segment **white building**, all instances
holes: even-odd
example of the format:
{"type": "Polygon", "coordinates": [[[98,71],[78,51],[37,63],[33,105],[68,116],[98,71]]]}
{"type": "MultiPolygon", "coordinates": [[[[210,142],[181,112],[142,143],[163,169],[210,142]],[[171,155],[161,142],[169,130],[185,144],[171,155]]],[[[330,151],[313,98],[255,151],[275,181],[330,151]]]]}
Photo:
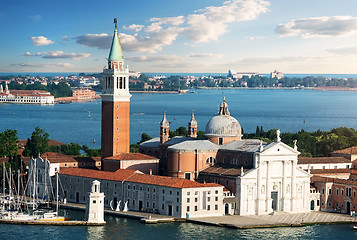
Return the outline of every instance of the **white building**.
{"type": "Polygon", "coordinates": [[[129,210],[150,212],[182,218],[191,217],[220,216],[224,215],[223,196],[223,186],[212,183],[203,184],[185,179],[143,174],[138,171],[125,169],[120,169],[115,172],[109,172],[89,169],[67,168],[61,170],[59,174],[64,191],[60,195],[61,198],[66,197],[69,202],[86,203],[88,191],[93,180],[100,180],[105,197],[104,203],[106,207],[115,209],[120,202],[120,209],[122,210],[126,201],[129,210]]]}
{"type": "Polygon", "coordinates": [[[318,169],[348,169],[352,167],[352,163],[349,159],[342,157],[319,157],[311,158],[303,157],[299,157],[298,160],[298,166],[302,169],[306,170],[311,169],[309,170],[318,169]]]}
{"type": "Polygon", "coordinates": [[[54,104],[54,96],[50,94],[50,92],[39,90],[8,90],[8,87],[6,82],[5,90],[4,91],[1,84],[0,91],[0,103],[8,103],[27,104],[54,104]]]}

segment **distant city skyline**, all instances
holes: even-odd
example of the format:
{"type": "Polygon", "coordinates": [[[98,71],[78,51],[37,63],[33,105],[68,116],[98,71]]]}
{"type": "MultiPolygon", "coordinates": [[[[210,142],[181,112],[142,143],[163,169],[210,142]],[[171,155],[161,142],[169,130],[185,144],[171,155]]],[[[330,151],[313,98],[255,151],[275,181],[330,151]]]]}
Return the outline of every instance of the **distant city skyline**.
{"type": "Polygon", "coordinates": [[[268,73],[276,70],[286,73],[356,74],[357,50],[357,13],[357,0],[326,1],[318,0],[313,1],[303,0],[298,1],[260,0],[205,1],[201,0],[164,1],[160,0],[146,1],[133,0],[129,1],[100,2],[94,0],[82,1],[4,0],[0,12],[0,27],[2,34],[0,41],[0,72],[101,72],[107,62],[108,52],[114,28],[113,19],[118,18],[118,29],[126,63],[131,70],[143,72],[204,73],[225,73],[230,69],[240,72],[253,72],[268,73]]]}

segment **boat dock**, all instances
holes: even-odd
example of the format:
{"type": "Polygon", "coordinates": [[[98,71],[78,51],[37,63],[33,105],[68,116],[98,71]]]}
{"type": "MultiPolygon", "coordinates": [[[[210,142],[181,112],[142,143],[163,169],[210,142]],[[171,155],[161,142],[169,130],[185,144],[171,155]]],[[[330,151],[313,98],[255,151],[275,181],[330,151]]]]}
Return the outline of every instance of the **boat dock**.
{"type": "Polygon", "coordinates": [[[316,212],[289,214],[291,213],[278,213],[271,215],[252,215],[248,216],[230,215],[215,217],[208,217],[187,219],[187,222],[190,222],[200,224],[240,229],[259,228],[286,227],[300,227],[310,225],[332,224],[353,223],[357,223],[357,219],[345,214],[332,213],[316,211],[316,212]]]}
{"type": "Polygon", "coordinates": [[[46,225],[65,226],[101,226],[106,224],[104,223],[99,223],[101,224],[95,223],[90,223],[86,221],[46,221],[36,220],[30,221],[26,220],[6,219],[0,219],[0,224],[11,224],[30,225],[46,225]]]}
{"type": "MultiPolygon", "coordinates": [[[[124,211],[117,211],[106,209],[104,211],[106,215],[110,215],[122,217],[135,219],[139,220],[144,223],[150,224],[159,223],[163,223],[179,221],[185,221],[186,219],[177,218],[169,216],[151,213],[132,211],[122,212],[124,211]]],[[[66,205],[62,205],[59,207],[64,208],[78,210],[85,210],[86,206],[82,204],[68,203],[64,204],[66,205]]]]}
{"type": "MultiPolygon", "coordinates": [[[[114,216],[130,218],[139,220],[144,223],[149,224],[173,222],[186,222],[198,224],[232,228],[240,229],[259,228],[286,227],[298,227],[310,225],[356,223],[357,219],[345,214],[323,212],[317,211],[306,213],[299,213],[295,214],[285,213],[276,213],[272,215],[253,215],[249,216],[229,215],[213,217],[191,218],[187,219],[183,218],[177,218],[169,216],[150,213],[131,211],[126,212],[120,211],[115,211],[106,209],[105,214],[113,215],[114,216]]],[[[81,204],[68,203],[65,205],[61,205],[62,208],[65,208],[81,210],[85,210],[85,205],[81,204]]]]}

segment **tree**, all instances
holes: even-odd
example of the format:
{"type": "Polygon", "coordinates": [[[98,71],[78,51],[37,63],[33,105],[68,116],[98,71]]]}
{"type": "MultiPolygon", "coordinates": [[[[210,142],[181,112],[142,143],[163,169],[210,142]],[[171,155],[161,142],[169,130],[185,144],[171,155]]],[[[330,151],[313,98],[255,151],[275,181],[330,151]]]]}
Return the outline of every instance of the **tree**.
{"type": "Polygon", "coordinates": [[[82,149],[86,154],[87,156],[92,157],[96,157],[101,156],[101,149],[90,149],[88,146],[84,145],[83,144],[82,149]]]}
{"type": "Polygon", "coordinates": [[[0,133],[0,157],[12,157],[17,156],[18,152],[17,147],[18,139],[17,134],[17,130],[12,130],[6,129],[5,131],[0,133]]]}
{"type": "Polygon", "coordinates": [[[36,157],[43,153],[47,152],[49,149],[49,144],[48,146],[49,140],[49,134],[47,133],[42,129],[38,127],[36,127],[34,132],[32,134],[31,138],[28,139],[27,143],[23,152],[24,157],[25,156],[36,157]]]}

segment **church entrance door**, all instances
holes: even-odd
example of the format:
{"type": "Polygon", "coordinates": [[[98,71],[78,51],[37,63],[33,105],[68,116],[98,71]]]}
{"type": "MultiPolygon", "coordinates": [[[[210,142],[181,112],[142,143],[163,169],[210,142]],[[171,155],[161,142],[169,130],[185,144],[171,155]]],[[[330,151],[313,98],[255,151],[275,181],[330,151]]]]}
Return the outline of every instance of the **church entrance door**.
{"type": "Polygon", "coordinates": [[[350,210],[351,206],[350,202],[347,202],[346,205],[346,213],[349,214],[350,214],[351,208],[350,210]]]}
{"type": "Polygon", "coordinates": [[[172,212],[173,214],[172,209],[172,205],[168,205],[168,215],[171,216],[172,216],[172,212]]]}
{"type": "Polygon", "coordinates": [[[225,206],[225,214],[228,215],[229,213],[229,204],[226,203],[225,206]]]}
{"type": "Polygon", "coordinates": [[[273,211],[279,210],[277,209],[278,205],[278,192],[271,192],[272,203],[272,207],[273,211]]]}
{"type": "Polygon", "coordinates": [[[315,208],[315,201],[313,200],[311,200],[310,205],[310,210],[314,210],[315,208]]]}

